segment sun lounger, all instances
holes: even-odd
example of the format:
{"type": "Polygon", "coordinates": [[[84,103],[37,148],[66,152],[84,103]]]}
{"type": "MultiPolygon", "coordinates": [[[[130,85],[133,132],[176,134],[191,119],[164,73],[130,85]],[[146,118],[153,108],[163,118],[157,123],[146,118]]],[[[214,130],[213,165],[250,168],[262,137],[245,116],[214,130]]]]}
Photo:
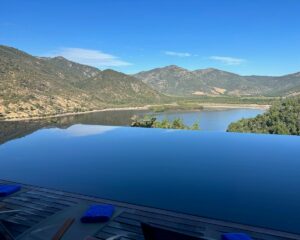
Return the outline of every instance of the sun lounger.
{"type": "Polygon", "coordinates": [[[14,193],[20,190],[21,188],[21,186],[19,185],[0,185],[0,197],[4,197],[14,193]]]}
{"type": "Polygon", "coordinates": [[[93,205],[89,207],[89,208],[84,214],[81,218],[81,222],[86,223],[105,222],[109,220],[113,214],[114,212],[114,206],[110,205],[93,205]]]}
{"type": "Polygon", "coordinates": [[[222,234],[222,240],[252,240],[252,238],[246,234],[244,233],[225,233],[227,234],[222,234]]]}

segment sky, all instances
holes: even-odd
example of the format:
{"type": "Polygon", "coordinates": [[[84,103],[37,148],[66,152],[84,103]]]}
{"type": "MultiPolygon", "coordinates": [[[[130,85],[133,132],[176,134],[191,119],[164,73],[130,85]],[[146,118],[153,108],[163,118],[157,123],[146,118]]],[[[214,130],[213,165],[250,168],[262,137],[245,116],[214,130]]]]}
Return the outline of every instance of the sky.
{"type": "Polygon", "coordinates": [[[74,61],[95,66],[101,69],[111,68],[126,73],[133,73],[174,64],[191,70],[208,68],[212,67],[245,75],[282,75],[300,71],[300,0],[159,0],[87,0],[83,1],[53,0],[49,1],[31,0],[0,0],[0,44],[14,47],[36,56],[62,56],[74,61]]]}

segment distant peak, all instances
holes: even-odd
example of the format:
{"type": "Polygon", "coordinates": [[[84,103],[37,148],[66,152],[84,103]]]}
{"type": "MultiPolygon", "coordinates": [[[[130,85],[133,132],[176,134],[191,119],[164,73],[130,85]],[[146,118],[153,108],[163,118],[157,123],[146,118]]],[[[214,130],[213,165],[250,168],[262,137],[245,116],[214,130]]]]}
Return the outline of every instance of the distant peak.
{"type": "Polygon", "coordinates": [[[107,69],[102,70],[102,72],[107,73],[113,73],[118,72],[112,69],[109,68],[107,69]]]}
{"type": "Polygon", "coordinates": [[[123,75],[127,75],[123,73],[112,69],[106,69],[101,71],[103,72],[101,73],[110,74],[118,74],[121,75],[119,74],[123,75]]]}
{"type": "Polygon", "coordinates": [[[207,68],[203,70],[210,71],[221,71],[219,69],[213,68],[207,68]]]}
{"type": "Polygon", "coordinates": [[[180,68],[176,65],[169,65],[164,68],[180,68]]]}
{"type": "Polygon", "coordinates": [[[57,56],[52,59],[62,60],[69,61],[67,59],[61,56],[57,56]]]}
{"type": "Polygon", "coordinates": [[[163,69],[177,70],[181,70],[188,71],[188,70],[183,68],[176,65],[170,65],[162,68],[163,69]]]}

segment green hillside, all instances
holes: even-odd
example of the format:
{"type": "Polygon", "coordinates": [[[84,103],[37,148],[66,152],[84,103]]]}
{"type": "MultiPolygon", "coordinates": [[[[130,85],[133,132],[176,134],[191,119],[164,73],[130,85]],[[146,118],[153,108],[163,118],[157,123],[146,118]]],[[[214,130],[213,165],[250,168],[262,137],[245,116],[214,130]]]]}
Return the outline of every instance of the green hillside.
{"type": "Polygon", "coordinates": [[[271,97],[293,95],[300,94],[300,73],[291,74],[279,77],[259,76],[243,76],[236,74],[211,68],[192,71],[173,65],[142,72],[133,75],[148,84],[153,88],[161,92],[169,95],[184,96],[233,96],[237,97],[246,96],[254,96],[258,97],[263,96],[267,96],[271,97]]]}
{"type": "Polygon", "coordinates": [[[0,118],[12,118],[42,116],[52,115],[69,112],[74,112],[100,109],[113,106],[124,106],[129,105],[134,106],[143,103],[157,103],[166,97],[152,89],[145,84],[133,77],[111,70],[101,71],[95,68],[75,63],[61,57],[49,58],[40,58],[32,56],[16,49],[4,46],[0,46],[0,118]]]}

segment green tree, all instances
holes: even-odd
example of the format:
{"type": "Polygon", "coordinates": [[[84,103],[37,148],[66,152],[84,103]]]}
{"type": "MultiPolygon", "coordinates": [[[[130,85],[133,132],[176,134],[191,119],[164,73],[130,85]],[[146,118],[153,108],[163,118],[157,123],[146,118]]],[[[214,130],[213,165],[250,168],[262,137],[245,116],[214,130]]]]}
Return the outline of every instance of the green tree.
{"type": "Polygon", "coordinates": [[[232,132],[247,132],[258,133],[281,134],[296,135],[300,135],[300,97],[293,97],[281,100],[273,105],[267,112],[254,118],[248,119],[243,119],[229,125],[227,131],[232,132]]]}
{"type": "Polygon", "coordinates": [[[134,127],[139,127],[154,128],[173,129],[178,129],[195,130],[199,130],[199,125],[198,123],[194,123],[190,128],[187,124],[186,126],[182,120],[183,119],[177,118],[172,121],[171,121],[166,118],[161,121],[158,121],[155,117],[147,116],[147,115],[142,118],[143,119],[134,118],[132,123],[131,126],[134,127]]]}

